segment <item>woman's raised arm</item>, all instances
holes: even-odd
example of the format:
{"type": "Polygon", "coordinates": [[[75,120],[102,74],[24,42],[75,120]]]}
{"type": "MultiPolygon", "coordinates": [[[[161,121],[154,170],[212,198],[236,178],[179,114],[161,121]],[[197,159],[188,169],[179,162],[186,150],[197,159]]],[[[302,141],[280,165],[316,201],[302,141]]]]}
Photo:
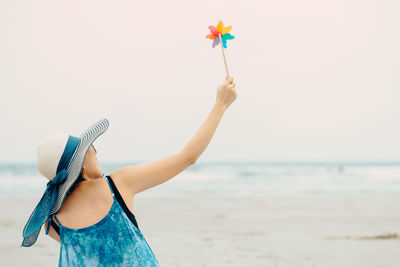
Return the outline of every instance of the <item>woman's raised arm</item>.
{"type": "Polygon", "coordinates": [[[174,177],[196,161],[207,147],[225,111],[236,98],[237,95],[234,89],[233,77],[229,77],[222,85],[218,87],[217,98],[215,103],[211,111],[206,119],[194,136],[180,152],[153,162],[146,163],[129,166],[116,171],[109,176],[133,195],[165,182],[174,177]]]}

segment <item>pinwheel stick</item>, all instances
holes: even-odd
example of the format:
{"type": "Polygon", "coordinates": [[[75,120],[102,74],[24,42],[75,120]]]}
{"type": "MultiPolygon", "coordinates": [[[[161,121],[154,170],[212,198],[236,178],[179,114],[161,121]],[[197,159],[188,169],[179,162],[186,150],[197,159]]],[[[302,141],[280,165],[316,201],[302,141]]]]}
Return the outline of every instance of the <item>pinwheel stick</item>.
{"type": "Polygon", "coordinates": [[[218,33],[220,41],[220,45],[221,47],[224,60],[226,72],[227,72],[227,76],[229,77],[229,73],[227,65],[225,56],[223,46],[221,35],[221,33],[218,33]]]}

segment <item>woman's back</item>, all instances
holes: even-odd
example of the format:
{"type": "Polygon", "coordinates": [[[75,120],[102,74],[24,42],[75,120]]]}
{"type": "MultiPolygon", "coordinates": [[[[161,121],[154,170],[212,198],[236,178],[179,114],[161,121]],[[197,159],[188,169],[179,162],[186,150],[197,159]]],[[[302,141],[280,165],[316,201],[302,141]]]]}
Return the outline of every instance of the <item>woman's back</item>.
{"type": "Polygon", "coordinates": [[[60,228],[60,243],[61,241],[59,266],[153,266],[158,266],[158,262],[144,237],[141,232],[129,218],[126,213],[128,207],[123,208],[117,200],[115,193],[109,180],[109,176],[91,181],[91,185],[83,185],[76,188],[66,200],[61,210],[53,217],[57,222],[60,228]],[[104,189],[105,183],[109,189],[104,189]],[[82,220],[76,220],[81,215],[82,220]]]}

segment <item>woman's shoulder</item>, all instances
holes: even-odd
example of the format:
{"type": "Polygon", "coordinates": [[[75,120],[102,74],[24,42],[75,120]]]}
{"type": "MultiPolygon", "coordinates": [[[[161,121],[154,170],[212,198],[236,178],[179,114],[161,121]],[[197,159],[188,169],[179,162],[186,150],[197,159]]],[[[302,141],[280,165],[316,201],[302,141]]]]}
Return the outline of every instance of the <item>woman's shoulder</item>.
{"type": "Polygon", "coordinates": [[[96,206],[101,208],[103,206],[109,206],[109,204],[113,202],[113,198],[107,182],[104,178],[99,178],[94,180],[80,182],[73,191],[73,192],[68,195],[64,201],[61,208],[57,214],[57,216],[70,213],[75,213],[80,210],[96,206]]]}

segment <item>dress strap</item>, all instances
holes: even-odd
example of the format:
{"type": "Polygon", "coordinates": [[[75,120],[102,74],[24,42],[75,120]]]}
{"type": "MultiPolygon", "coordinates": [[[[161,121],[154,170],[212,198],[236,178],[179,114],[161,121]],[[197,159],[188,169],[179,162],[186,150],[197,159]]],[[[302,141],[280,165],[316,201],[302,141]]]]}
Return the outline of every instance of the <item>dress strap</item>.
{"type": "Polygon", "coordinates": [[[108,184],[112,194],[112,195],[115,200],[115,196],[114,191],[111,185],[109,180],[108,180],[107,176],[104,175],[103,177],[105,178],[108,184]]]}
{"type": "Polygon", "coordinates": [[[58,219],[55,214],[53,215],[52,215],[55,219],[60,227],[62,227],[62,225],[58,219]]]}
{"type": "Polygon", "coordinates": [[[107,176],[107,179],[109,182],[115,195],[115,197],[119,204],[122,208],[125,213],[130,220],[136,227],[138,229],[139,229],[138,224],[134,215],[129,209],[126,204],[121,195],[113,180],[111,176],[107,176]]]}

